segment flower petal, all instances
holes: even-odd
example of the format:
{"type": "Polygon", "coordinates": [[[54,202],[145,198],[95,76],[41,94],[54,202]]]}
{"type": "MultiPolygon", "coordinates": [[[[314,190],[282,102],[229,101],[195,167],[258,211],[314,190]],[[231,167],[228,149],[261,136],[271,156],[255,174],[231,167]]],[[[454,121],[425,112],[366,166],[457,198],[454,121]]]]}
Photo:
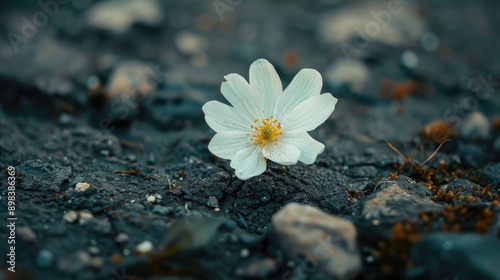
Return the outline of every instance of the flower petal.
{"type": "Polygon", "coordinates": [[[283,132],[294,131],[294,130],[311,131],[327,120],[334,110],[338,99],[334,97],[329,93],[326,93],[319,96],[313,97],[303,102],[290,111],[286,118],[281,121],[282,128],[283,132]]]}
{"type": "Polygon", "coordinates": [[[306,164],[311,164],[315,162],[317,155],[321,154],[324,150],[325,146],[321,143],[311,137],[307,132],[303,131],[294,131],[288,132],[283,134],[279,140],[281,142],[285,144],[292,145],[296,147],[300,150],[300,154],[299,161],[300,161],[306,164]]]}
{"type": "Polygon", "coordinates": [[[283,90],[281,81],[275,69],[272,64],[265,59],[259,59],[254,62],[250,65],[249,80],[250,84],[262,98],[266,117],[270,117],[274,113],[274,109],[276,101],[281,94],[283,90]]]}
{"type": "Polygon", "coordinates": [[[260,95],[251,87],[243,77],[237,74],[230,74],[225,76],[226,82],[223,82],[221,86],[221,92],[224,96],[231,104],[236,110],[247,116],[250,120],[257,119],[262,119],[264,115],[263,114],[264,107],[263,102],[260,95]]]}
{"type": "Polygon", "coordinates": [[[263,148],[262,152],[265,157],[279,164],[286,165],[291,165],[296,164],[300,156],[300,150],[293,145],[281,143],[278,140],[278,145],[273,144],[275,143],[270,143],[267,148],[263,148]]]}
{"type": "Polygon", "coordinates": [[[232,132],[221,132],[223,133],[218,133],[213,137],[208,146],[209,151],[213,154],[220,158],[227,159],[232,159],[235,155],[239,151],[248,147],[253,146],[253,143],[248,135],[244,133],[232,132]]]}
{"type": "Polygon", "coordinates": [[[231,161],[230,166],[235,169],[235,174],[239,179],[244,180],[248,179],[255,176],[262,174],[266,169],[266,162],[264,157],[262,154],[262,147],[253,145],[237,152],[234,156],[231,161]]]}
{"type": "Polygon", "coordinates": [[[284,119],[289,114],[291,110],[304,101],[312,97],[318,96],[321,92],[322,84],[322,78],[320,73],[313,69],[302,69],[293,79],[289,85],[279,97],[274,110],[274,116],[280,119],[284,119]]]}
{"type": "Polygon", "coordinates": [[[207,123],[213,130],[217,132],[230,131],[236,131],[240,132],[251,133],[250,123],[254,123],[244,115],[243,115],[232,107],[222,103],[218,101],[209,101],[201,108],[205,114],[205,119],[207,123]]]}

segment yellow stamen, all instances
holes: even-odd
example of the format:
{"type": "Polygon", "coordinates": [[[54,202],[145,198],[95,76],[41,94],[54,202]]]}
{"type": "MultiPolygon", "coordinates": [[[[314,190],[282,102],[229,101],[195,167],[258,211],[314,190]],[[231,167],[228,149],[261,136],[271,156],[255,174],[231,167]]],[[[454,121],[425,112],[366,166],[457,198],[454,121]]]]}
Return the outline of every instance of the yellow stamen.
{"type": "Polygon", "coordinates": [[[262,144],[267,148],[269,142],[271,141],[277,144],[278,139],[281,134],[282,136],[281,124],[275,120],[263,119],[259,127],[254,127],[254,136],[251,140],[254,145],[258,145],[262,144]]]}

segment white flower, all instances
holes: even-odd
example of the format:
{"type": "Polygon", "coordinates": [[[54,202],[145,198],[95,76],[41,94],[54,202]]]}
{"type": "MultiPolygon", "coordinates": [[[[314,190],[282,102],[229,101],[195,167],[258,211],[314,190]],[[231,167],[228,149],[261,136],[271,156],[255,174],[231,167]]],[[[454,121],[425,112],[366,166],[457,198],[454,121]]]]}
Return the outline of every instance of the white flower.
{"type": "Polygon", "coordinates": [[[249,84],[242,76],[233,73],[225,76],[226,81],[221,84],[221,91],[232,107],[217,101],[209,101],[203,107],[206,122],[216,133],[208,146],[209,151],[220,158],[231,160],[230,166],[235,169],[235,173],[238,178],[244,180],[259,175],[266,170],[266,158],[274,162],[284,165],[292,165],[300,161],[306,164],[312,164],[324,149],[324,145],[311,137],[307,132],[313,130],[329,118],[338,100],[329,93],[321,94],[322,80],[320,73],[312,69],[302,69],[294,78],[288,87],[283,91],[281,81],[274,67],[266,59],[259,59],[250,66],[249,84]]]}

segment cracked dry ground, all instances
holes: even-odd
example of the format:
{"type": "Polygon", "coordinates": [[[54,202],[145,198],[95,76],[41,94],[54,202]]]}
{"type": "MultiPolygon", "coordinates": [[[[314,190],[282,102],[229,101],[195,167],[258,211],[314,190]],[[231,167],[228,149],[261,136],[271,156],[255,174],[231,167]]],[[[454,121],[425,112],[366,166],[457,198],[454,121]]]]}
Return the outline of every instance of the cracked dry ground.
{"type": "MultiPolygon", "coordinates": [[[[418,4],[419,17],[406,16],[398,25],[424,25],[442,38],[440,51],[430,52],[422,48],[418,35],[407,43],[371,42],[354,61],[370,74],[358,76],[359,70],[332,65],[343,53],[323,32],[332,12],[361,8],[355,5],[300,4],[297,0],[288,4],[302,9],[281,9],[283,1],[246,1],[236,8],[229,28],[227,22],[215,23],[219,31],[206,29],[214,7],[198,0],[187,3],[162,3],[156,9],[165,13],[181,10],[196,19],[181,28],[167,25],[135,26],[125,34],[107,33],[79,21],[81,33],[71,33],[58,21],[50,22],[58,32],[40,33],[15,56],[0,65],[0,167],[1,221],[6,221],[8,165],[16,168],[16,274],[7,271],[8,233],[3,224],[0,233],[0,279],[382,279],[393,278],[420,279],[499,279],[500,251],[499,215],[500,189],[500,99],[498,95],[498,38],[490,35],[488,44],[478,42],[498,21],[493,12],[498,4],[452,2],[456,5],[449,9],[439,1],[418,4]],[[316,68],[324,76],[324,92],[330,92],[340,100],[334,114],[311,135],[327,147],[313,165],[281,166],[271,163],[263,175],[243,181],[236,178],[228,162],[212,156],[206,147],[214,134],[204,122],[201,107],[205,101],[222,98],[218,90],[225,74],[235,72],[247,77],[249,63],[262,56],[274,63],[286,85],[302,67],[316,68]],[[138,80],[144,67],[168,72],[170,76],[144,98],[112,95],[113,81],[138,80]],[[210,60],[205,67],[172,36],[196,33],[213,46],[202,51],[210,60]],[[240,33],[251,25],[261,33],[250,41],[240,33]],[[257,17],[255,11],[275,20],[271,31],[257,17]],[[418,67],[407,64],[408,50],[419,57],[418,67]],[[272,39],[277,34],[293,34],[283,39],[285,46],[272,39]],[[470,25],[454,15],[465,15],[475,20],[470,25]],[[340,80],[327,75],[332,67],[337,76],[348,73],[340,80]],[[131,69],[132,74],[121,80],[121,69],[131,69]],[[478,103],[473,110],[466,106],[473,96],[478,103]],[[310,18],[308,10],[321,16],[310,18]]],[[[27,3],[26,14],[37,10],[27,3]]],[[[67,6],[77,19],[77,8],[67,6]]]]}

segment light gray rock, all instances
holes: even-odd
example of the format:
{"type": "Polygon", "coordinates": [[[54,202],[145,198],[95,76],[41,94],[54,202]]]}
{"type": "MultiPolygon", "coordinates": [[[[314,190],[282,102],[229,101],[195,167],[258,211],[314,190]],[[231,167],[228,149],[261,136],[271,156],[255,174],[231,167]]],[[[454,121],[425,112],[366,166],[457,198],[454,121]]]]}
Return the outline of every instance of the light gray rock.
{"type": "Polygon", "coordinates": [[[399,177],[396,181],[386,180],[381,181],[375,188],[376,192],[367,197],[363,205],[362,215],[366,219],[379,219],[385,217],[392,217],[401,218],[411,216],[420,211],[431,211],[438,210],[443,207],[430,199],[431,193],[423,186],[410,181],[405,181],[404,175],[399,177]]]}
{"type": "Polygon", "coordinates": [[[142,1],[126,0],[113,0],[96,3],[88,9],[86,15],[89,26],[110,31],[116,34],[123,34],[129,31],[133,24],[140,23],[152,26],[157,26],[163,19],[164,15],[157,0],[146,0],[142,1]]]}
{"type": "Polygon", "coordinates": [[[491,138],[491,126],[489,121],[483,113],[479,112],[473,112],[468,116],[460,127],[460,133],[463,138],[472,140],[477,139],[484,139],[486,140],[491,138]]]}
{"type": "MultiPolygon", "coordinates": [[[[295,203],[289,203],[272,217],[272,224],[269,237],[271,238],[273,243],[277,243],[285,253],[289,257],[296,261],[304,261],[314,265],[315,269],[308,269],[307,273],[314,279],[317,277],[332,277],[336,279],[347,279],[355,277],[359,272],[361,268],[361,263],[360,256],[357,249],[356,238],[357,232],[355,226],[347,220],[330,215],[314,207],[295,203]]],[[[299,264],[293,273],[302,273],[299,271],[302,266],[299,264]]]]}

